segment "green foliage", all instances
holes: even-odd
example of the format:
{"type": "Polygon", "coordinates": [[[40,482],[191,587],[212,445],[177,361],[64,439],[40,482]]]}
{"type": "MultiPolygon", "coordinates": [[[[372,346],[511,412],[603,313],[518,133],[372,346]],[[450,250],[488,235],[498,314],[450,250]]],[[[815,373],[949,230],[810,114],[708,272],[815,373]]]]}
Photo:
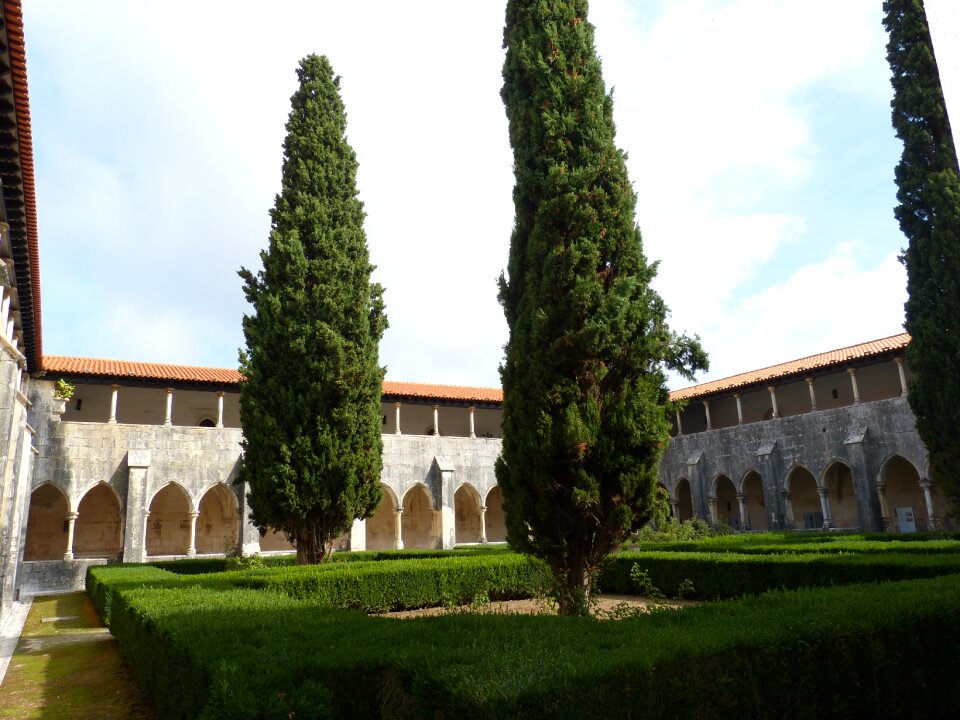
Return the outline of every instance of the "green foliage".
{"type": "Polygon", "coordinates": [[[101,583],[127,586],[116,594],[110,624],[129,665],[161,718],[382,718],[454,717],[463,719],[623,717],[627,718],[724,717],[929,718],[952,717],[960,700],[956,661],[948,650],[960,644],[960,574],[925,580],[781,592],[614,622],[596,622],[586,618],[452,615],[399,621],[325,608],[278,593],[210,587],[207,579],[194,575],[192,585],[153,587],[124,578],[136,568],[96,568],[101,583]]]}
{"type": "Polygon", "coordinates": [[[378,344],[386,325],[381,287],[370,282],[371,270],[363,225],[364,213],[356,188],[357,160],[346,138],[346,119],[337,78],[326,58],[312,55],[302,59],[298,72],[300,87],[293,96],[285,143],[281,191],[276,197],[268,250],[261,253],[262,272],[241,269],[245,295],[255,311],[242,319],[247,349],[241,353],[240,409],[244,435],[244,460],[240,480],[248,484],[252,519],[259,528],[282,531],[296,543],[299,562],[312,563],[328,560],[334,539],[348,529],[354,519],[370,516],[380,502],[381,440],[380,398],[384,371],[378,363],[378,344]]]}
{"type": "Polygon", "coordinates": [[[599,581],[600,590],[610,593],[635,593],[638,581],[642,580],[645,588],[655,588],[668,597],[691,596],[691,585],[696,591],[696,597],[707,599],[723,599],[758,594],[781,588],[789,589],[923,578],[960,572],[960,554],[904,554],[893,552],[882,554],[758,554],[642,551],[621,553],[608,559],[599,581]]]}
{"type": "Polygon", "coordinates": [[[342,564],[338,566],[283,568],[271,573],[248,578],[239,578],[234,581],[239,586],[277,591],[297,598],[308,599],[322,605],[376,612],[473,603],[480,597],[497,600],[507,600],[533,597],[544,584],[544,568],[520,556],[513,554],[501,556],[458,557],[439,559],[413,559],[400,562],[370,562],[342,564]]]}
{"type": "Polygon", "coordinates": [[[891,67],[894,92],[892,123],[905,148],[896,170],[899,204],[894,212],[909,243],[901,258],[906,268],[908,296],[905,326],[912,339],[905,356],[914,375],[908,396],[919,433],[929,452],[931,476],[956,506],[960,506],[960,437],[955,429],[960,426],[960,171],[922,0],[886,0],[884,25],[889,33],[887,55],[891,67]]]}
{"type": "Polygon", "coordinates": [[[669,439],[668,400],[664,369],[672,369],[688,377],[708,363],[698,341],[676,335],[668,329],[666,304],[650,286],[657,264],[646,261],[634,216],[636,200],[627,175],[624,153],[616,148],[611,96],[605,90],[585,0],[510,0],[507,5],[503,96],[515,161],[515,214],[507,277],[501,277],[499,294],[510,332],[501,373],[504,391],[502,455],[495,470],[503,492],[509,543],[516,549],[545,559],[559,580],[561,612],[584,613],[589,605],[590,579],[606,555],[649,519],[660,459],[669,439]]]}
{"type": "Polygon", "coordinates": [[[651,523],[643,527],[636,535],[637,542],[667,542],[683,540],[697,540],[732,534],[732,529],[726,524],[715,526],[706,521],[699,518],[694,518],[681,523],[671,516],[655,524],[651,523]]]}
{"type": "Polygon", "coordinates": [[[62,378],[57,380],[55,387],[55,397],[59,399],[68,400],[72,398],[76,390],[75,384],[69,382],[62,378]]]}

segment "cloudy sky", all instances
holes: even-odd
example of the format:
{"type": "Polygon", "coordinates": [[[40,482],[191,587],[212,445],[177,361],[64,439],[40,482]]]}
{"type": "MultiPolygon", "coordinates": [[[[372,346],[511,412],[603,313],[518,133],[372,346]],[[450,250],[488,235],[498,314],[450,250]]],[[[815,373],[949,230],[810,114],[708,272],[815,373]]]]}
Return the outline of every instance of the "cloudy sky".
{"type": "MultiPolygon", "coordinates": [[[[281,148],[298,59],[310,52],[326,54],[341,77],[350,139],[360,161],[359,184],[375,278],[385,286],[390,326],[380,347],[389,380],[496,386],[506,330],[494,281],[506,262],[512,218],[512,158],[501,99],[503,3],[438,0],[323,2],[161,2],[29,0],[24,9],[37,172],[45,353],[233,367],[243,339],[239,321],[246,309],[236,269],[260,267],[258,253],[267,243],[270,208],[280,185],[281,148]]],[[[590,10],[607,85],[614,88],[618,144],[627,151],[647,257],[661,261],[657,286],[671,307],[673,327],[700,335],[712,358],[711,379],[902,331],[905,274],[896,257],[905,242],[894,219],[893,170],[901,152],[889,120],[890,86],[879,0],[593,0],[590,10]]]]}

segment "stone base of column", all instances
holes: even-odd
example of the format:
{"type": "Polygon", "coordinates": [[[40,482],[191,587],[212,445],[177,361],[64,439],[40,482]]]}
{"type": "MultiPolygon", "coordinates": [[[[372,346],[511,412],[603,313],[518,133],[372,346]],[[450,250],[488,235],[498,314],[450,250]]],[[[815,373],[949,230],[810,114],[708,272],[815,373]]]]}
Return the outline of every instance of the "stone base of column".
{"type": "Polygon", "coordinates": [[[63,559],[65,561],[73,561],[74,559],[74,555],[72,552],[68,552],[64,554],[63,559]]]}

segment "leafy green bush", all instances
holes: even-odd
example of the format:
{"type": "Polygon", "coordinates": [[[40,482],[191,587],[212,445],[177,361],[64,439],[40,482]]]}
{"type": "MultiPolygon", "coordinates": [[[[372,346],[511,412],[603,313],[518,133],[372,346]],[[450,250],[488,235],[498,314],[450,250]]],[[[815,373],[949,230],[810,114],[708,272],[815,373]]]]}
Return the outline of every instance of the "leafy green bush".
{"type": "Polygon", "coordinates": [[[455,615],[399,621],[325,608],[278,593],[204,586],[211,578],[176,587],[136,586],[127,569],[94,574],[105,586],[127,585],[115,594],[111,626],[130,665],[161,718],[442,718],[635,718],[716,717],[935,718],[953,716],[960,700],[959,665],[952,651],[960,642],[960,574],[926,580],[781,592],[609,623],[577,618],[455,615]]]}
{"type": "Polygon", "coordinates": [[[910,554],[902,553],[874,554],[787,554],[777,555],[745,554],[730,552],[639,552],[622,552],[609,560],[600,577],[600,587],[603,592],[620,593],[636,593],[633,575],[645,571],[648,583],[669,597],[677,597],[686,580],[696,589],[696,598],[731,598],[783,588],[789,589],[922,578],[960,572],[960,554],[910,554]]]}

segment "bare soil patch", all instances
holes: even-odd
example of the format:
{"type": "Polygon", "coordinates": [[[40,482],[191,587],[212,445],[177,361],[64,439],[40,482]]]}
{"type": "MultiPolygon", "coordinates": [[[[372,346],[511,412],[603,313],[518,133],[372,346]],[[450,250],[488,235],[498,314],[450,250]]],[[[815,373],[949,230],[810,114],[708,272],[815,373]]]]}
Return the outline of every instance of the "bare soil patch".
{"type": "MultiPolygon", "coordinates": [[[[498,601],[472,605],[448,607],[435,607],[385,613],[379,616],[400,619],[458,613],[556,615],[556,609],[544,599],[524,599],[526,600],[498,601]]],[[[639,612],[649,612],[654,609],[680,609],[700,604],[696,602],[680,600],[658,600],[642,596],[610,594],[599,596],[594,614],[601,619],[619,619],[627,615],[639,612]]]]}

